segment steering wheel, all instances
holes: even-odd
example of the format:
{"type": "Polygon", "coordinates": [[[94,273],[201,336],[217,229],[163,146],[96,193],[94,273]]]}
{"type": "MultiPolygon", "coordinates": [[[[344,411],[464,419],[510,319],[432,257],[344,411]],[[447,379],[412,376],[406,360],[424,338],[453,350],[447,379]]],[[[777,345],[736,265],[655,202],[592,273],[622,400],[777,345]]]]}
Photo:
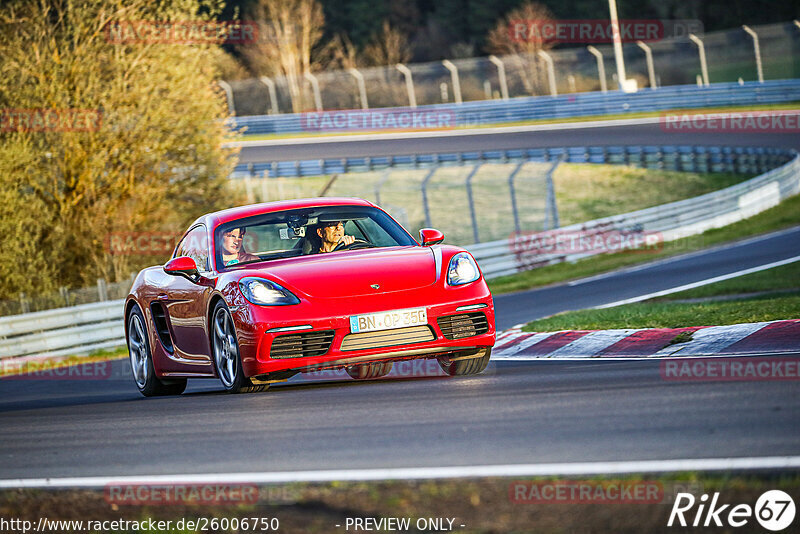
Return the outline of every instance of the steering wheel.
{"type": "Polygon", "coordinates": [[[331,252],[335,251],[344,250],[353,250],[363,248],[371,248],[375,246],[371,243],[362,239],[356,238],[353,242],[349,244],[345,244],[344,242],[340,242],[331,252]]]}

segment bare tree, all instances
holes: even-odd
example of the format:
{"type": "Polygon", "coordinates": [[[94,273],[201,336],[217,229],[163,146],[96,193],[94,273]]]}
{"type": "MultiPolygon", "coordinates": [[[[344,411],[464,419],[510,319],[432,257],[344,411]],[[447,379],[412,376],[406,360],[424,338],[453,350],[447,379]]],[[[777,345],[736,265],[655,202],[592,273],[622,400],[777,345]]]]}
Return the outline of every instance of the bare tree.
{"type": "Polygon", "coordinates": [[[553,47],[552,43],[543,40],[540,33],[531,29],[541,28],[542,23],[553,22],[553,16],[547,7],[541,4],[528,1],[501,18],[487,36],[487,47],[491,53],[507,56],[516,65],[523,84],[527,92],[533,95],[544,93],[546,85],[546,72],[538,52],[553,47]],[[523,30],[520,34],[515,25],[523,25],[523,30]]]}
{"type": "Polygon", "coordinates": [[[358,49],[345,34],[340,34],[335,36],[324,46],[319,55],[319,58],[325,70],[345,70],[358,67],[362,64],[361,55],[358,49]]]}
{"type": "Polygon", "coordinates": [[[310,107],[301,88],[304,73],[311,72],[313,66],[312,53],[323,35],[324,17],[321,5],[315,0],[260,0],[254,9],[253,16],[259,25],[259,37],[255,42],[244,48],[244,54],[254,72],[262,74],[283,76],[288,86],[294,112],[300,112],[310,107]]]}
{"type": "Polygon", "coordinates": [[[410,60],[411,54],[406,35],[397,29],[392,27],[388,21],[384,21],[381,32],[373,36],[372,40],[365,46],[363,53],[364,59],[367,64],[383,66],[384,65],[394,65],[400,63],[404,63],[410,60]]]}

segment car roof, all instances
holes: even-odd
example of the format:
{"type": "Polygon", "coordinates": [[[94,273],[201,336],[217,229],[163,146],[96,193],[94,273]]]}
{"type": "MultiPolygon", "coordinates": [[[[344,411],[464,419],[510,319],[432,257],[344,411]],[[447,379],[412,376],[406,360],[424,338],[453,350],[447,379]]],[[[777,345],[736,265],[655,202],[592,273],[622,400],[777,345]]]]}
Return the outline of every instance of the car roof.
{"type": "Polygon", "coordinates": [[[210,229],[222,224],[239,219],[257,215],[295,209],[336,206],[374,206],[374,204],[363,199],[342,197],[323,197],[317,198],[296,199],[262,203],[235,207],[211,213],[199,218],[194,224],[204,222],[210,229]]]}

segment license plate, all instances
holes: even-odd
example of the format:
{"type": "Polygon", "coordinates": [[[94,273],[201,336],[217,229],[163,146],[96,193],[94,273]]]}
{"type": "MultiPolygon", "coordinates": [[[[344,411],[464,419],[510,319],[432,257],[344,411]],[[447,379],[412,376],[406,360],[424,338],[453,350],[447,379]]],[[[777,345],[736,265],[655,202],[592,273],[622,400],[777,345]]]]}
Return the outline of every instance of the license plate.
{"type": "Polygon", "coordinates": [[[427,324],[427,313],[425,307],[399,310],[395,310],[351,316],[350,321],[351,332],[354,333],[384,330],[427,324]]]}

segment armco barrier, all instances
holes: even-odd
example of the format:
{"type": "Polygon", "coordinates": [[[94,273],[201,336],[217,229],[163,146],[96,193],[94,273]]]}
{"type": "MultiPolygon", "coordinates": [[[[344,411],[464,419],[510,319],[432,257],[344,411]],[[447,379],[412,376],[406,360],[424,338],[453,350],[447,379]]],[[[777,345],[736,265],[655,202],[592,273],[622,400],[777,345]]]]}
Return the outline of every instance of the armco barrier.
{"type": "Polygon", "coordinates": [[[44,357],[55,357],[76,354],[125,344],[124,335],[123,312],[124,300],[113,300],[19,315],[8,316],[0,318],[0,360],[13,357],[33,355],[44,357]]]}
{"type": "MultiPolygon", "coordinates": [[[[750,149],[742,151],[720,148],[714,152],[705,147],[701,153],[709,156],[704,165],[745,165],[752,169],[771,163],[783,164],[747,181],[701,196],[646,209],[561,228],[562,232],[600,233],[612,230],[628,231],[660,232],[666,241],[697,234],[709,229],[726,225],[756,214],[775,205],[784,199],[800,192],[800,156],[794,151],[771,149],[750,149]],[[742,155],[741,161],[734,158],[727,163],[725,158],[742,155]]],[[[0,360],[22,356],[53,357],[86,352],[107,347],[124,345],[123,300],[116,300],[0,318],[0,360]]],[[[520,244],[515,238],[468,246],[487,278],[511,274],[545,264],[578,259],[590,253],[538,255],[532,257],[524,250],[524,235],[520,244]]],[[[652,165],[662,165],[666,161],[680,161],[679,151],[665,150],[628,150],[632,147],[623,147],[621,151],[602,151],[591,156],[588,149],[581,155],[570,150],[570,155],[592,161],[602,157],[629,160],[633,155],[643,162],[649,153],[652,165]]],[[[684,154],[694,157],[696,153],[690,150],[684,154]]]]}
{"type": "Polygon", "coordinates": [[[502,163],[528,161],[537,162],[547,162],[559,159],[571,163],[604,163],[691,172],[763,173],[780,165],[791,159],[787,151],[778,148],[753,147],[690,146],[686,145],[644,146],[601,146],[496,150],[476,152],[422,154],[411,155],[308,160],[242,164],[237,166],[231,177],[292,177],[361,172],[391,168],[428,168],[433,166],[472,165],[479,163],[502,163]]]}
{"type": "MultiPolygon", "coordinates": [[[[560,119],[586,116],[617,115],[640,112],[654,112],[675,109],[712,107],[719,106],[740,106],[800,101],[800,79],[772,80],[763,82],[725,83],[715,83],[705,87],[686,85],[662,87],[655,90],[645,89],[635,93],[626,93],[619,91],[565,94],[556,96],[521,97],[504,100],[492,100],[465,102],[461,104],[439,104],[416,107],[414,111],[425,113],[445,112],[454,118],[453,127],[467,127],[542,119],[560,119]]],[[[231,126],[236,129],[246,128],[245,134],[280,134],[308,132],[308,128],[304,127],[304,118],[307,114],[295,113],[291,114],[235,117],[231,121],[231,126]]],[[[376,108],[366,112],[371,113],[390,112],[399,108],[376,108]]]]}

